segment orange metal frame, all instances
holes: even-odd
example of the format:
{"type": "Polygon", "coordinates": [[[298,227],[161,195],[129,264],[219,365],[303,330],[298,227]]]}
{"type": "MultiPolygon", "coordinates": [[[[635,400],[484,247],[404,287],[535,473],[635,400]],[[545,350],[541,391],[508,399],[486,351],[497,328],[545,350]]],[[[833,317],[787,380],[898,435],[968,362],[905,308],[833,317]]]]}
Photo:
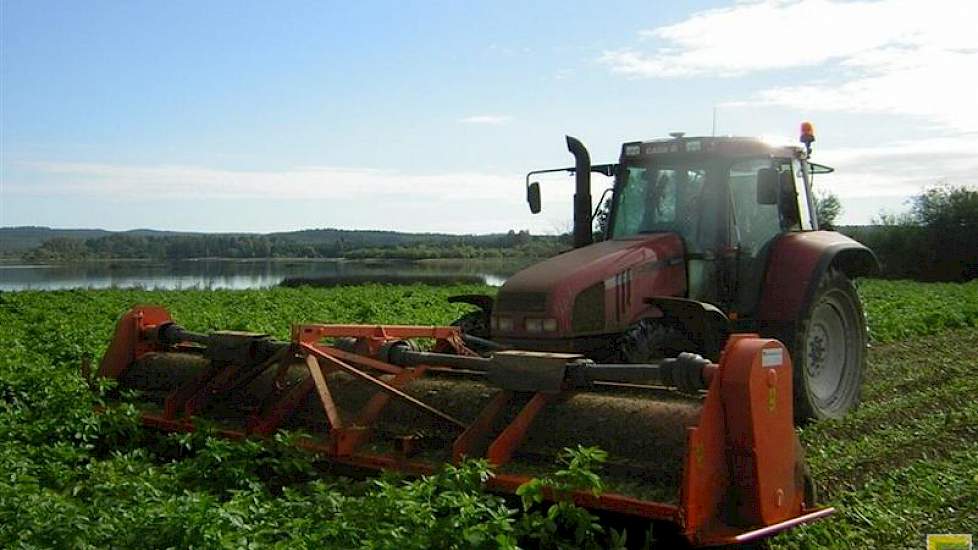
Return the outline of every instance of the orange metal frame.
{"type": "MultiPolygon", "coordinates": [[[[689,429],[678,505],[641,500],[620,494],[576,492],[569,496],[578,505],[628,516],[676,523],[692,544],[709,545],[744,542],[832,514],[832,508],[806,509],[803,504],[804,488],[793,425],[791,362],[787,351],[779,342],[750,335],[732,335],[711,378],[698,425],[689,429]]],[[[304,360],[310,376],[265,404],[244,429],[218,432],[233,439],[273,434],[313,391],[329,420],[327,441],[306,440],[300,444],[336,462],[371,469],[392,469],[418,475],[433,472],[439,465],[413,460],[414,440],[404,437],[397,453],[384,455],[361,452],[384,408],[395,398],[439,419],[459,430],[451,449],[452,462],[483,456],[496,466],[504,466],[518,450],[538,414],[563,392],[537,392],[498,436],[492,439],[491,427],[514,397],[514,391],[500,390],[470,423],[457,419],[402,391],[408,383],[426,374],[428,367],[403,368],[366,355],[376,354],[387,341],[415,338],[435,339],[435,349],[469,355],[456,327],[337,325],[294,325],[291,347],[267,360],[264,369],[278,365],[276,380],[280,382],[288,368],[287,356],[304,360]],[[342,416],[325,375],[341,370],[378,390],[350,421],[342,416]],[[326,338],[356,338],[359,354],[322,343],[326,338]],[[386,381],[368,370],[391,376],[386,381]]],[[[193,417],[214,394],[232,391],[251,380],[241,380],[237,368],[209,369],[166,397],[163,415],[144,413],[143,424],[168,431],[194,431],[193,417]]],[[[100,364],[99,375],[116,379],[142,354],[165,350],[152,339],[157,327],[172,321],[164,308],[138,305],[119,320],[115,336],[100,364]]],[[[529,477],[499,472],[487,482],[491,490],[513,493],[529,477]]]]}

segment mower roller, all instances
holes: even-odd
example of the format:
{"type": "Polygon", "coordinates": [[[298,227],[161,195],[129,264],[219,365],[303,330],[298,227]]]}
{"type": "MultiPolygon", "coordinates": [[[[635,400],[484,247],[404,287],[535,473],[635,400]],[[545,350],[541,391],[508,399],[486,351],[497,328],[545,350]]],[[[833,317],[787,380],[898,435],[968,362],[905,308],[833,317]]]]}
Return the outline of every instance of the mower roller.
{"type": "Polygon", "coordinates": [[[469,349],[458,327],[294,324],[289,341],[278,341],[266,335],[226,331],[196,333],[178,326],[161,306],[137,306],[119,319],[115,335],[99,366],[99,376],[117,380],[119,390],[137,390],[135,399],[145,425],[166,431],[193,432],[196,419],[207,419],[221,435],[233,438],[266,437],[281,429],[304,431],[301,445],[336,463],[363,469],[425,474],[468,457],[487,459],[494,469],[487,488],[508,494],[533,477],[548,473],[563,447],[599,446],[610,454],[602,473],[608,490],[602,493],[578,492],[566,496],[582,507],[626,521],[668,523],[693,546],[735,544],[758,539],[832,513],[832,508],[815,508],[810,482],[793,422],[792,367],[789,353],[779,341],[750,334],[730,335],[716,363],[690,352],[644,364],[599,363],[580,354],[506,350],[479,355],[469,349]]]}

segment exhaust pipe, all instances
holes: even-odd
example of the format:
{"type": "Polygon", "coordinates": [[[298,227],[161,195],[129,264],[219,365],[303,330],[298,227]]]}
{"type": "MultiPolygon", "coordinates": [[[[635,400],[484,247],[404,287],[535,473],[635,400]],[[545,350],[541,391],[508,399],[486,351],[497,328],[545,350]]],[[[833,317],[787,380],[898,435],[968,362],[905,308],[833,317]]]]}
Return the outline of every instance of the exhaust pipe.
{"type": "Polygon", "coordinates": [[[572,136],[566,136],[567,148],[575,158],[575,170],[576,188],[574,196],[573,239],[573,247],[579,248],[593,243],[592,225],[591,215],[592,211],[592,199],[590,191],[590,178],[591,164],[589,154],[582,142],[572,136]]]}

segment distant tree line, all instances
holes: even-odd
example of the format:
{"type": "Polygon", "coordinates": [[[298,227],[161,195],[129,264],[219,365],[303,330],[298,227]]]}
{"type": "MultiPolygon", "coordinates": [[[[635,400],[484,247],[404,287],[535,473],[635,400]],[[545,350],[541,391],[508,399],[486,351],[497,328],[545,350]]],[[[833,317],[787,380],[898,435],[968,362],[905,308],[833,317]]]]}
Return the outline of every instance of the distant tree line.
{"type": "MultiPolygon", "coordinates": [[[[570,248],[570,235],[534,236],[525,231],[488,235],[407,234],[391,232],[320,229],[267,235],[247,234],[207,234],[151,236],[120,233],[90,238],[54,237],[24,254],[22,259],[35,262],[63,262],[105,259],[177,260],[207,258],[382,258],[391,259],[548,257],[570,248]]],[[[907,278],[925,281],[960,281],[978,278],[978,190],[966,187],[944,185],[932,188],[912,198],[910,212],[900,215],[882,215],[869,226],[840,227],[836,229],[867,245],[876,253],[882,264],[882,276],[888,278],[907,278]]],[[[842,209],[837,197],[827,194],[818,197],[817,208],[822,225],[831,228],[842,209]]],[[[595,228],[598,238],[607,230],[607,216],[598,215],[595,228]]]]}
{"type": "Polygon", "coordinates": [[[882,265],[882,276],[889,278],[906,278],[924,281],[964,281],[978,278],[978,190],[960,186],[944,185],[932,188],[912,198],[910,212],[900,215],[881,215],[871,226],[840,228],[842,232],[870,247],[877,255],[882,265]]]}
{"type": "Polygon", "coordinates": [[[385,240],[385,234],[351,243],[340,234],[339,238],[317,240],[312,232],[303,232],[302,238],[285,235],[218,235],[144,236],[121,233],[86,239],[63,237],[53,238],[22,255],[24,260],[38,262],[63,262],[108,259],[176,260],[210,258],[252,259],[257,258],[378,258],[403,259],[448,258],[495,258],[519,256],[551,256],[566,248],[566,238],[555,236],[534,236],[525,231],[510,231],[506,234],[474,236],[422,236],[406,239],[402,235],[389,239],[401,244],[374,244],[385,240]]]}

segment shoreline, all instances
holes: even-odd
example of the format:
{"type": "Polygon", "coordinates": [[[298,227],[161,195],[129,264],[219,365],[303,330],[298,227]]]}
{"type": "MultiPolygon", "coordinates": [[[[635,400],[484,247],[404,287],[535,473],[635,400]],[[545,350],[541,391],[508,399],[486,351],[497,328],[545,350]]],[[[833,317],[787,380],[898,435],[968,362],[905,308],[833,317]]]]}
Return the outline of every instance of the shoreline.
{"type": "Polygon", "coordinates": [[[544,257],[518,256],[514,257],[486,258],[384,258],[380,257],[360,258],[337,257],[331,258],[284,257],[250,258],[209,257],[176,259],[110,258],[98,258],[72,261],[33,263],[17,258],[0,258],[0,268],[35,268],[122,264],[129,265],[168,265],[182,263],[192,263],[211,262],[249,264],[272,263],[306,263],[310,264],[321,263],[380,263],[387,264],[396,263],[448,265],[480,263],[481,264],[506,264],[523,263],[527,264],[547,259],[544,257]]]}

